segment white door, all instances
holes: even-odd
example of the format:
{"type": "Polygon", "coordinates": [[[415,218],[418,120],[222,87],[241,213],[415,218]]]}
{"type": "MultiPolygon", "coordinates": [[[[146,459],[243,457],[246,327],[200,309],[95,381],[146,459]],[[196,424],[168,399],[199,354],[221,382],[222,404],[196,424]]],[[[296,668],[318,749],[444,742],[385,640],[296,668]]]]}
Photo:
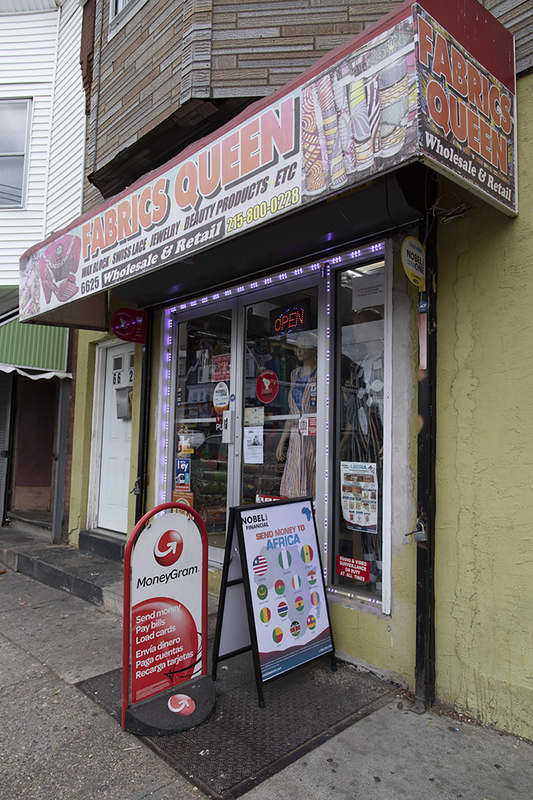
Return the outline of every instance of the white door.
{"type": "Polygon", "coordinates": [[[134,344],[124,342],[106,349],[106,360],[104,390],[104,403],[98,512],[98,527],[122,533],[127,533],[130,468],[131,433],[131,393],[128,399],[128,387],[133,387],[133,372],[134,344]]]}

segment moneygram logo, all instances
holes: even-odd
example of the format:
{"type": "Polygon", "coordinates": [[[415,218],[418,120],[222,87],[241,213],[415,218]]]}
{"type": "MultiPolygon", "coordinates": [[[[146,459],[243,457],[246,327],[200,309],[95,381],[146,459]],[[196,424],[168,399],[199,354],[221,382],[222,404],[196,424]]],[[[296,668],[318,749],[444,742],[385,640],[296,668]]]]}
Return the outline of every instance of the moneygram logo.
{"type": "Polygon", "coordinates": [[[181,535],[178,531],[172,530],[168,530],[160,536],[154,547],[154,557],[158,564],[165,567],[175,564],[181,556],[183,549],[183,540],[181,535]]]}

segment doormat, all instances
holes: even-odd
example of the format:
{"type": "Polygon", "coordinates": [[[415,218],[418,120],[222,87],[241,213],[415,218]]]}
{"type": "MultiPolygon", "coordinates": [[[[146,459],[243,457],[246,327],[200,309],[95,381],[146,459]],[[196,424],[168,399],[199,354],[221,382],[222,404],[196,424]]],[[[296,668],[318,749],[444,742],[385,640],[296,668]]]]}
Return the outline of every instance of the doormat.
{"type": "MultiPolygon", "coordinates": [[[[215,708],[211,716],[199,726],[189,731],[169,736],[139,738],[174,769],[209,796],[218,800],[234,800],[348,727],[382,707],[395,696],[389,685],[370,674],[357,671],[354,667],[340,663],[336,672],[332,672],[330,656],[312,662],[263,685],[266,708],[259,708],[251,654],[244,653],[218,664],[217,671],[215,708]]],[[[118,669],[76,684],[78,688],[120,722],[122,669],[118,669]]]]}

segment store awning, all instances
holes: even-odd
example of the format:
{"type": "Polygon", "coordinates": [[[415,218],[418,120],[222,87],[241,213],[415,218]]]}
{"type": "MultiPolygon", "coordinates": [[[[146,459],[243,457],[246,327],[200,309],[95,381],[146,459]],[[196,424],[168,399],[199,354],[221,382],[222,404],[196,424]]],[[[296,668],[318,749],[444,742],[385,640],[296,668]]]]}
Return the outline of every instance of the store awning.
{"type": "MultiPolygon", "coordinates": [[[[286,87],[251,105],[238,117],[79,219],[65,229],[27,251],[21,259],[20,316],[21,320],[100,329],[107,327],[106,290],[118,290],[166,271],[170,286],[184,292],[181,277],[189,270],[197,279],[196,257],[232,242],[251,232],[261,230],[333,199],[372,186],[412,162],[420,162],[456,181],[509,215],[517,214],[514,37],[475,0],[423,0],[413,4],[407,1],[351,41],[327,55],[286,87]]],[[[137,294],[137,304],[144,304],[143,293],[137,294]]]]}
{"type": "Polygon", "coordinates": [[[22,374],[33,379],[48,379],[54,376],[61,377],[72,377],[66,370],[67,364],[68,331],[63,328],[34,325],[30,326],[24,325],[15,319],[0,326],[0,371],[5,372],[17,371],[22,374]],[[37,372],[26,372],[33,369],[37,372]]]}

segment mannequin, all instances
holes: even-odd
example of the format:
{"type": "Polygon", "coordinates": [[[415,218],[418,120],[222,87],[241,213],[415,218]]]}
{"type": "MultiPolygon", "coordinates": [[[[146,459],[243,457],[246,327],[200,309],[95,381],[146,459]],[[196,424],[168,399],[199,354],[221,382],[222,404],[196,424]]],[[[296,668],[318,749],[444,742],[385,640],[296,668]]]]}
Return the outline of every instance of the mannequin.
{"type": "MultiPolygon", "coordinates": [[[[293,497],[314,496],[316,472],[316,436],[304,436],[300,435],[298,419],[286,420],[276,451],[276,458],[279,463],[286,462],[279,493],[283,497],[293,497]],[[285,446],[289,438],[287,453],[285,456],[285,446]]],[[[316,350],[317,338],[314,333],[305,332],[300,334],[296,342],[296,353],[300,366],[291,372],[290,386],[288,398],[290,414],[300,416],[316,412],[316,381],[317,363],[316,350]]]]}

